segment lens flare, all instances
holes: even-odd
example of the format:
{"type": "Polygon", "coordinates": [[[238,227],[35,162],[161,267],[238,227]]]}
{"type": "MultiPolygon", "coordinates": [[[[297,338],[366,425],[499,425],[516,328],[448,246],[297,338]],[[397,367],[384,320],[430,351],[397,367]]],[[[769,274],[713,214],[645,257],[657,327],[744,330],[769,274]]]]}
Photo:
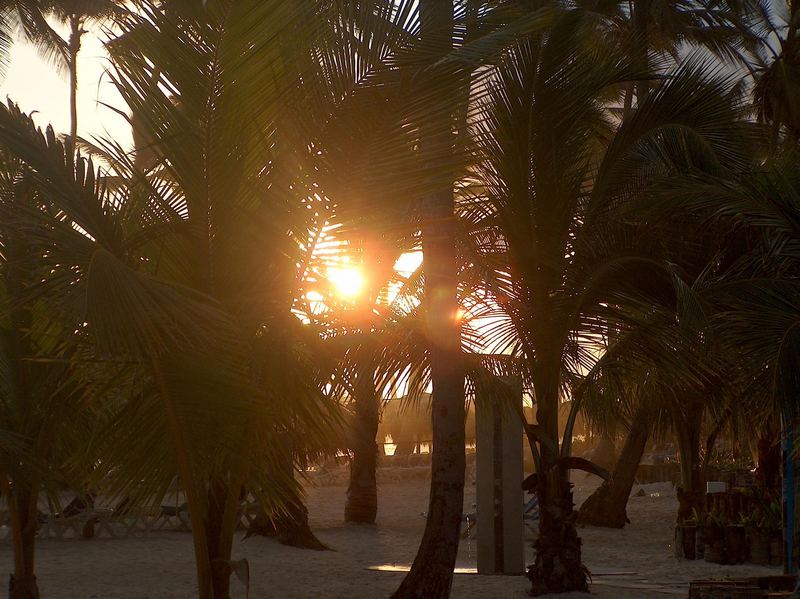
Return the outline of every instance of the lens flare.
{"type": "Polygon", "coordinates": [[[365,287],[365,281],[364,276],[361,270],[351,266],[346,267],[329,267],[327,273],[327,277],[337,295],[347,299],[353,299],[361,295],[365,287]]]}

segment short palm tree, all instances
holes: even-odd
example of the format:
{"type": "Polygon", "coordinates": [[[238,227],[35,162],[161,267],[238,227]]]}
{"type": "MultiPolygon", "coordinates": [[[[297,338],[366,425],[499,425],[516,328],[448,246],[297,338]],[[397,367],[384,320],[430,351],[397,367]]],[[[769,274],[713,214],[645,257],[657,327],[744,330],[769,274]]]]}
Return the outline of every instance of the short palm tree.
{"type": "Polygon", "coordinates": [[[294,131],[280,120],[300,79],[314,20],[296,3],[172,2],[167,13],[155,2],[120,23],[124,35],[111,47],[118,87],[150,141],[155,162],[144,171],[136,167],[128,153],[110,141],[98,144],[114,175],[98,178],[84,158],[72,159],[72,145],[63,146],[50,131],[44,136],[14,108],[1,111],[1,142],[35,174],[34,185],[46,204],[58,208],[52,213],[3,209],[4,217],[42,244],[58,275],[35,291],[38,298],[80,317],[99,356],[122,358],[140,366],[150,381],[127,425],[118,430],[117,444],[130,450],[114,489],[119,495],[144,493],[135,483],[146,473],[150,495],[158,495],[177,471],[187,497],[192,525],[200,598],[227,598],[232,541],[243,486],[272,511],[280,511],[298,492],[287,460],[324,442],[337,413],[322,391],[322,360],[314,357],[318,339],[292,313],[296,271],[309,212],[291,185],[292,149],[294,131]]]}
{"type": "Polygon", "coordinates": [[[732,177],[698,177],[690,174],[676,178],[667,185],[657,203],[658,210],[692,212],[704,225],[723,226],[733,239],[744,239],[736,260],[731,261],[707,286],[703,294],[715,307],[712,324],[722,344],[742,357],[742,364],[748,364],[749,379],[771,390],[772,407],[764,412],[785,415],[795,410],[797,344],[796,333],[797,317],[796,304],[800,227],[797,216],[800,199],[800,182],[797,165],[800,160],[796,149],[790,144],[766,159],[763,152],[756,152],[755,162],[732,177]]]}
{"type": "MultiPolygon", "coordinates": [[[[112,370],[91,365],[85,336],[79,333],[79,324],[67,314],[53,309],[44,302],[32,298],[25,291],[49,275],[41,256],[44,247],[5,220],[0,229],[0,386],[0,427],[4,432],[4,441],[0,446],[0,493],[8,502],[14,553],[14,569],[9,585],[9,596],[13,599],[36,599],[39,595],[35,572],[35,540],[39,525],[38,500],[46,492],[52,506],[56,483],[68,483],[81,492],[84,488],[92,459],[81,459],[89,454],[90,428],[103,425],[100,414],[113,412],[111,405],[98,411],[92,399],[107,383],[112,370]]],[[[36,190],[32,175],[21,163],[3,152],[0,162],[0,182],[5,208],[19,212],[46,209],[36,190]]],[[[103,390],[109,393],[113,384],[103,390]]]]}
{"type": "Polygon", "coordinates": [[[509,348],[523,363],[523,381],[529,381],[535,396],[537,424],[529,427],[537,468],[536,488],[541,508],[540,533],[536,545],[536,562],[528,569],[535,594],[586,589],[586,576],[580,561],[580,547],[566,469],[577,462],[569,457],[570,438],[559,441],[558,410],[562,395],[582,369],[594,361],[592,349],[613,322],[611,307],[626,305],[626,300],[667,277],[664,263],[655,259],[651,241],[634,222],[618,211],[636,199],[642,199],[653,181],[689,164],[697,168],[720,169],[722,158],[738,165],[742,133],[736,125],[734,78],[703,74],[708,65],[694,59],[665,77],[664,83],[619,124],[610,118],[608,110],[621,83],[648,78],[615,50],[596,40],[607,25],[568,10],[545,35],[530,37],[511,50],[493,78],[476,130],[484,159],[475,176],[484,186],[484,214],[479,218],[475,236],[483,245],[479,251],[494,264],[495,276],[487,285],[506,320],[499,321],[492,332],[510,341],[509,348]]]}

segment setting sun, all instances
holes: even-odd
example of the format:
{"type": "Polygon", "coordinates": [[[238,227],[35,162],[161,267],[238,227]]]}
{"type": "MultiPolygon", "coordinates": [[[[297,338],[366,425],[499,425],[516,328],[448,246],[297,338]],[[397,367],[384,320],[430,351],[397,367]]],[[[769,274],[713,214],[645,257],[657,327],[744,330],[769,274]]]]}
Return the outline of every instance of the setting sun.
{"type": "Polygon", "coordinates": [[[352,299],[358,296],[363,292],[365,285],[365,281],[363,273],[359,268],[351,266],[343,267],[329,267],[327,270],[327,277],[331,284],[337,295],[347,299],[352,299]]]}

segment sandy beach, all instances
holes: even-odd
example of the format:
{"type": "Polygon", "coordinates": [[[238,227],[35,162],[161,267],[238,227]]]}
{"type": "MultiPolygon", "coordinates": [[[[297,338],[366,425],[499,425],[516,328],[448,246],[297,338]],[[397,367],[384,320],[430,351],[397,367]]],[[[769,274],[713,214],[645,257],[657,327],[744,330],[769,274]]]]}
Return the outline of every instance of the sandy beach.
{"type": "MultiPolygon", "coordinates": [[[[248,558],[251,570],[250,597],[283,599],[302,598],[354,598],[389,597],[404,574],[369,570],[370,566],[387,565],[408,566],[413,559],[424,527],[428,485],[423,469],[387,469],[380,472],[378,524],[373,527],[343,524],[345,490],[343,470],[317,478],[317,484],[309,488],[308,501],[311,523],[318,536],[334,550],[323,553],[285,547],[272,540],[258,537],[234,541],[234,559],[248,558]]],[[[45,599],[188,599],[196,596],[191,538],[188,533],[164,532],[120,539],[98,538],[90,540],[41,540],[37,547],[37,564],[40,589],[45,599]]],[[[679,560],[672,556],[672,533],[676,507],[675,493],[669,482],[642,486],[646,495],[631,497],[628,511],[631,523],[624,531],[584,527],[580,532],[584,545],[584,561],[593,574],[592,595],[601,598],[685,597],[690,579],[778,573],[780,569],[749,565],[729,566],[679,560]]],[[[452,596],[457,599],[526,597],[527,582],[523,577],[457,574],[452,596]]],[[[476,540],[462,541],[457,567],[475,568],[476,540]]],[[[597,485],[596,479],[579,476],[575,488],[576,503],[580,503],[597,485]]],[[[0,546],[0,563],[6,573],[12,568],[13,555],[8,540],[0,546]]],[[[466,510],[473,511],[474,486],[468,483],[465,500],[466,510]]],[[[233,597],[245,598],[245,587],[235,579],[232,584],[233,597]]],[[[582,593],[560,597],[586,597],[582,593]]]]}

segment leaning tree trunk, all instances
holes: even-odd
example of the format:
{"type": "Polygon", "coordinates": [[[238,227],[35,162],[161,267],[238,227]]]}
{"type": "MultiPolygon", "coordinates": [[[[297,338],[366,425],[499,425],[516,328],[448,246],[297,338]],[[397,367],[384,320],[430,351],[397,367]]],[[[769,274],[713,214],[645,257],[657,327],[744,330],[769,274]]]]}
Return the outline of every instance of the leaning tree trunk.
{"type": "Polygon", "coordinates": [[[539,503],[539,533],[534,545],[536,555],[534,563],[528,566],[527,576],[531,582],[531,594],[536,596],[551,593],[588,592],[587,570],[581,562],[581,541],[577,533],[576,525],[577,513],[574,509],[572,486],[568,478],[568,471],[559,465],[558,444],[559,435],[558,420],[560,370],[560,355],[556,348],[550,345],[558,338],[557,332],[541,330],[542,335],[537,363],[535,386],[537,401],[537,423],[551,446],[546,443],[540,443],[541,461],[541,472],[537,472],[537,492],[539,503]]]}
{"type": "MultiPolygon", "coordinates": [[[[324,550],[330,549],[316,537],[310,527],[308,519],[308,511],[301,497],[296,492],[292,491],[292,496],[287,498],[282,510],[278,513],[268,515],[262,507],[259,508],[254,519],[246,532],[245,538],[256,535],[276,538],[280,544],[303,549],[324,550]]],[[[294,470],[293,458],[289,452],[282,467],[293,474],[294,470]]]]}
{"type": "Polygon", "coordinates": [[[361,368],[357,375],[354,403],[355,412],[351,430],[352,456],[350,464],[350,476],[345,507],[345,521],[355,523],[374,524],[377,512],[377,490],[376,471],[378,451],[376,438],[379,422],[379,400],[375,387],[370,356],[358,356],[361,368]]]}
{"type": "Polygon", "coordinates": [[[39,599],[40,596],[34,570],[35,538],[37,530],[37,490],[16,483],[9,499],[9,506],[10,520],[14,550],[14,573],[10,575],[9,588],[9,599],[39,599]]]}
{"type": "Polygon", "coordinates": [[[593,493],[588,497],[579,510],[578,524],[616,528],[623,528],[628,521],[626,508],[638,467],[649,437],[649,419],[645,411],[639,408],[634,416],[626,440],[610,481],[606,481],[593,493]]]}
{"type": "Polygon", "coordinates": [[[274,535],[281,544],[304,549],[309,549],[322,551],[330,548],[317,538],[311,529],[308,518],[308,510],[300,497],[295,495],[289,502],[284,512],[274,518],[275,533],[274,535]]]}
{"type": "MultiPolygon", "coordinates": [[[[450,595],[460,535],[465,477],[465,427],[464,376],[461,364],[460,329],[457,320],[457,259],[454,240],[456,232],[452,177],[441,175],[450,171],[448,163],[452,160],[453,124],[447,104],[453,100],[440,93],[428,103],[442,102],[441,106],[431,106],[430,113],[441,115],[437,118],[430,117],[420,124],[420,151],[426,165],[432,166],[425,175],[438,180],[439,190],[428,196],[423,206],[422,240],[424,260],[426,329],[431,368],[433,441],[429,506],[424,535],[410,571],[394,594],[394,599],[447,599],[450,595]]],[[[433,61],[449,52],[452,46],[453,20],[453,3],[439,0],[419,0],[420,36],[424,41],[433,61]]],[[[440,73],[438,84],[452,74],[440,73]]],[[[458,82],[454,81],[454,95],[460,90],[458,82]]]]}

